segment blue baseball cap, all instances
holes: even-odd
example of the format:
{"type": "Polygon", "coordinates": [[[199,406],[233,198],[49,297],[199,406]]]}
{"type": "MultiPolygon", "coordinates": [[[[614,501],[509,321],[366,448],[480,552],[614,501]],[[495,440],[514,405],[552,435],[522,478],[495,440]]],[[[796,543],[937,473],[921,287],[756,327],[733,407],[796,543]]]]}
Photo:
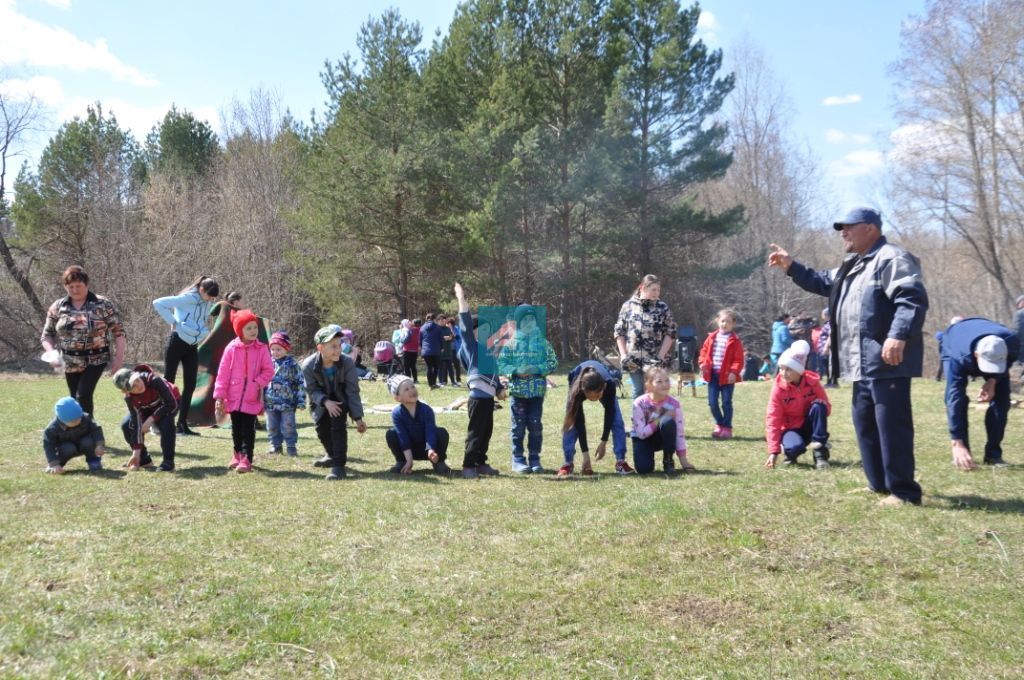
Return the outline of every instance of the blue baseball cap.
{"type": "Polygon", "coordinates": [[[876,209],[868,207],[857,207],[852,209],[840,220],[835,222],[833,226],[836,231],[840,231],[845,226],[854,225],[863,223],[872,224],[881,229],[882,227],[882,220],[880,212],[876,209]]]}

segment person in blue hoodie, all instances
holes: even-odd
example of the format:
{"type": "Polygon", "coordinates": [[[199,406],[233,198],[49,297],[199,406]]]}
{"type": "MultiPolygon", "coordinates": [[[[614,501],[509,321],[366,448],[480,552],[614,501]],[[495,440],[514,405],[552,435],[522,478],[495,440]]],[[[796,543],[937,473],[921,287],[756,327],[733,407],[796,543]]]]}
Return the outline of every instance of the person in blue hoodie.
{"type": "Polygon", "coordinates": [[[491,370],[486,372],[481,371],[477,333],[478,329],[483,342],[486,343],[491,329],[485,324],[481,324],[479,329],[471,313],[461,283],[455,283],[454,290],[459,309],[459,326],[463,341],[457,355],[467,372],[467,382],[470,392],[467,408],[469,417],[462,473],[464,478],[474,479],[482,475],[498,475],[499,471],[487,464],[487,454],[493,430],[493,414],[495,406],[495,399],[504,400],[507,393],[496,372],[497,368],[496,362],[490,360],[491,370]]]}
{"type": "Polygon", "coordinates": [[[155,310],[171,327],[165,350],[165,365],[164,378],[171,383],[175,382],[179,363],[182,367],[183,385],[181,392],[181,401],[176,432],[180,435],[198,435],[188,427],[187,421],[193,393],[196,386],[199,362],[198,355],[198,346],[209,332],[206,323],[212,307],[220,292],[219,285],[215,279],[202,275],[176,295],[158,298],[152,303],[155,310]]]}
{"type": "Polygon", "coordinates": [[[789,324],[792,318],[790,314],[786,313],[782,313],[773,323],[771,332],[772,340],[770,355],[774,372],[777,372],[778,362],[780,357],[792,344],[794,340],[789,328],[789,324]]]}
{"type": "Polygon", "coordinates": [[[441,364],[441,356],[445,339],[451,336],[450,329],[436,321],[434,313],[428,313],[426,317],[426,322],[420,330],[420,353],[423,358],[427,368],[427,378],[429,389],[433,390],[438,387],[441,364]]]}
{"type": "Polygon", "coordinates": [[[1010,402],[1009,367],[1020,357],[1020,340],[1016,333],[1003,325],[984,318],[974,317],[960,320],[945,329],[941,345],[942,362],[947,381],[945,399],[952,446],[953,465],[968,471],[976,467],[970,448],[968,436],[968,403],[967,388],[970,377],[982,377],[985,381],[978,396],[978,401],[989,404],[985,415],[986,441],[983,463],[996,466],[1005,466],[1001,444],[1004,436],[1010,402]]]}

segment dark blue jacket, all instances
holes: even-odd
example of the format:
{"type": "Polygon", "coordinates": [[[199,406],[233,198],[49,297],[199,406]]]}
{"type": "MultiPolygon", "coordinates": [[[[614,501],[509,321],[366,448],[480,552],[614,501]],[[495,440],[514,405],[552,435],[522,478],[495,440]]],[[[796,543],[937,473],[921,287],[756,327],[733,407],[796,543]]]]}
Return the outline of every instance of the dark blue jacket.
{"type": "Polygon", "coordinates": [[[432,320],[426,322],[420,330],[420,354],[423,356],[438,356],[441,354],[443,343],[445,337],[451,335],[450,331],[447,327],[437,324],[432,320]]]}
{"type": "Polygon", "coordinates": [[[71,442],[77,445],[82,439],[88,436],[92,438],[94,446],[98,444],[104,444],[104,437],[102,429],[99,424],[94,421],[89,414],[83,414],[81,421],[78,425],[72,428],[65,425],[55,418],[44,431],[42,440],[44,451],[48,464],[53,465],[58,465],[60,461],[60,444],[71,442]]]}
{"type": "Polygon", "coordinates": [[[417,402],[415,416],[411,415],[404,405],[400,404],[396,405],[392,412],[392,418],[393,428],[397,435],[402,450],[437,450],[437,431],[434,410],[423,402],[417,402]]]}
{"type": "Polygon", "coordinates": [[[849,255],[838,269],[815,271],[796,261],[792,263],[787,273],[797,285],[809,292],[828,297],[831,316],[831,349],[832,375],[841,376],[839,355],[849,343],[860,343],[860,379],[883,379],[918,377],[922,374],[924,350],[923,327],[928,306],[928,299],[921,275],[920,264],[916,257],[899,247],[887,243],[885,237],[881,237],[864,256],[849,255]],[[840,335],[840,320],[844,311],[839,302],[844,280],[851,269],[862,268],[851,285],[866,287],[860,311],[858,338],[847,338],[840,335]],[[905,341],[903,360],[898,366],[891,366],[882,361],[881,350],[885,340],[890,338],[905,341]]]}
{"type": "MultiPolygon", "coordinates": [[[[586,368],[594,368],[605,381],[605,386],[600,401],[604,413],[602,433],[599,441],[606,442],[612,430],[617,409],[616,389],[621,379],[621,372],[610,368],[595,360],[586,360],[577,365],[568,375],[570,388],[568,396],[571,400],[572,385],[586,368]]],[[[577,433],[581,451],[589,451],[586,432],[584,428],[578,428],[577,433]]],[[[577,411],[577,416],[582,410],[582,403],[577,411]]]]}
{"type": "Polygon", "coordinates": [[[984,318],[972,317],[951,325],[944,333],[941,345],[942,360],[947,382],[946,391],[947,416],[951,438],[966,441],[968,429],[967,415],[969,399],[967,395],[967,386],[970,377],[980,377],[984,375],[980,370],[974,354],[974,350],[979,340],[988,335],[995,335],[1003,338],[1007,345],[1007,370],[1001,376],[1008,376],[1008,369],[1019,356],[1020,342],[1016,333],[1002,325],[984,318]]]}

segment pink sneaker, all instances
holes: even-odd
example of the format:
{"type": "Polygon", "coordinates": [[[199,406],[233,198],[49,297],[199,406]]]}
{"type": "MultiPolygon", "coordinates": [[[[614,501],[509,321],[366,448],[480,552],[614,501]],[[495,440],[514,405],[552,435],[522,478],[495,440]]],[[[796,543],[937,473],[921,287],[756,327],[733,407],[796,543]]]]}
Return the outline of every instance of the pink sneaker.
{"type": "Polygon", "coordinates": [[[721,438],[723,428],[717,424],[713,428],[711,435],[712,439],[717,439],[721,438]]]}
{"type": "Polygon", "coordinates": [[[732,428],[722,427],[719,434],[719,438],[724,440],[731,439],[733,436],[732,428]]]}
{"type": "Polygon", "coordinates": [[[252,468],[250,460],[244,455],[240,454],[240,461],[238,464],[236,469],[238,473],[242,473],[251,472],[252,468]]]}
{"type": "Polygon", "coordinates": [[[229,465],[229,469],[233,469],[238,467],[241,461],[244,457],[240,452],[234,451],[232,459],[229,465]]]}

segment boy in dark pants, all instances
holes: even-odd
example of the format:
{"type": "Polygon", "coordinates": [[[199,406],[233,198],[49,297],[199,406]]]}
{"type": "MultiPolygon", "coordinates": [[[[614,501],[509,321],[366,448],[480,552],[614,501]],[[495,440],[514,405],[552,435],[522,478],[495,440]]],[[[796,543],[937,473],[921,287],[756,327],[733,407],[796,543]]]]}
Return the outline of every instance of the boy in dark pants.
{"type": "Polygon", "coordinates": [[[180,393],[175,385],[156,373],[147,364],[139,364],[133,369],[121,368],[113,377],[114,384],[124,394],[129,413],[122,422],[122,430],[125,440],[132,447],[132,457],[125,466],[130,470],[151,466],[152,461],[145,444],[145,436],[154,425],[160,433],[161,450],[163,459],[158,472],[174,472],[175,466],[176,431],[175,419],[180,403],[180,393]]]}
{"type": "MultiPolygon", "coordinates": [[[[469,419],[462,475],[468,479],[477,478],[481,475],[498,475],[499,471],[487,464],[487,453],[493,430],[494,397],[503,400],[506,393],[496,373],[482,374],[479,366],[478,347],[474,323],[461,284],[455,283],[454,290],[459,308],[459,325],[463,341],[458,353],[458,358],[467,371],[467,382],[470,389],[468,408],[469,419]]],[[[487,333],[482,335],[486,343],[487,333]]]]}
{"type": "Polygon", "coordinates": [[[386,442],[396,461],[389,471],[393,473],[408,475],[412,473],[414,460],[429,460],[438,474],[450,474],[450,469],[445,461],[449,442],[449,433],[443,428],[437,427],[433,408],[419,400],[417,388],[410,377],[402,375],[395,375],[388,379],[388,389],[397,403],[392,412],[393,427],[386,432],[386,442]]]}
{"type": "Polygon", "coordinates": [[[43,446],[48,465],[45,472],[55,474],[62,474],[68,461],[77,456],[84,455],[90,471],[102,471],[101,457],[105,454],[103,429],[88,414],[84,413],[79,403],[72,397],[64,397],[55,404],[55,418],[44,431],[43,446]]]}
{"type": "Polygon", "coordinates": [[[329,481],[346,478],[347,448],[347,417],[351,414],[360,435],[366,431],[356,369],[353,361],[341,353],[341,341],[342,329],[335,324],[319,329],[315,335],[317,351],[303,360],[301,364],[317,434],[325,450],[325,456],[313,464],[317,467],[330,467],[330,472],[325,476],[329,481]]]}

